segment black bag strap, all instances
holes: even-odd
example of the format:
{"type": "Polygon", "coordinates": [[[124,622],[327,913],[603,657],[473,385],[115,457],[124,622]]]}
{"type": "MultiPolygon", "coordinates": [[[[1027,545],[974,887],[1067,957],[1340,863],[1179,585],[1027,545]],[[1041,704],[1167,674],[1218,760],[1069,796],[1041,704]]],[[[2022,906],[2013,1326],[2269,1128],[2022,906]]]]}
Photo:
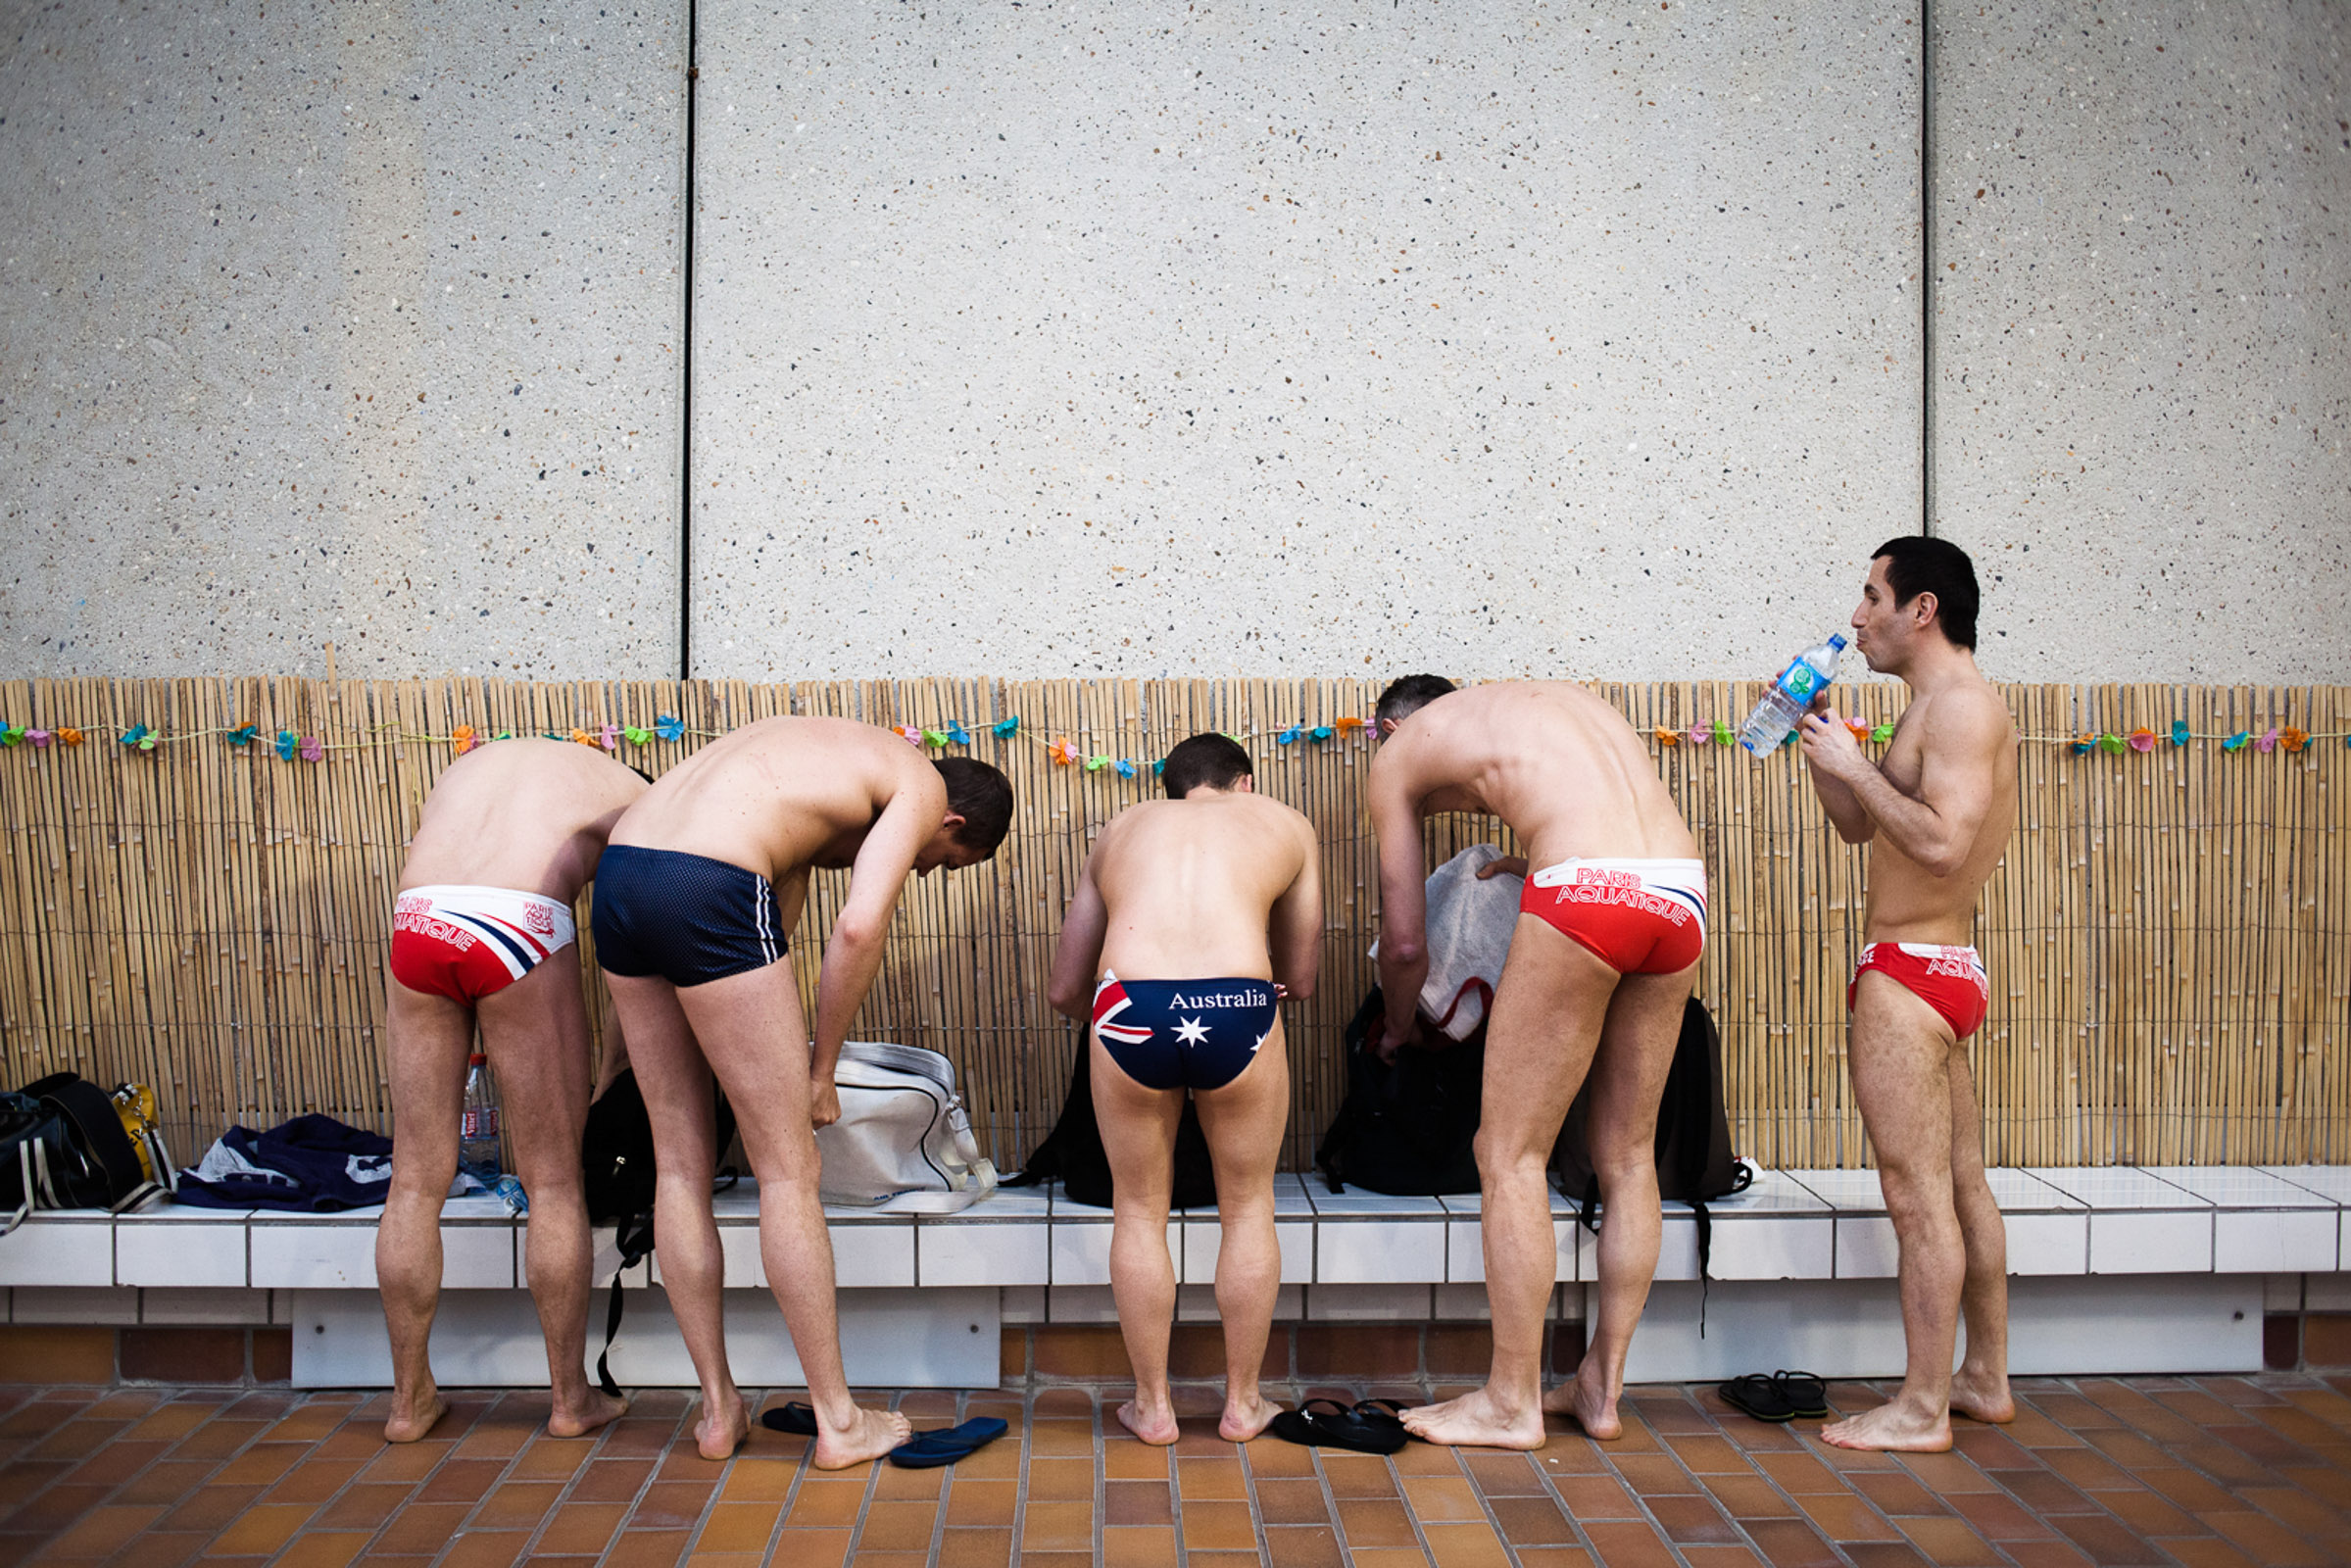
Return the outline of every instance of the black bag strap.
{"type": "Polygon", "coordinates": [[[600,1387],[609,1396],[619,1397],[621,1392],[609,1367],[609,1356],[622,1321],[624,1310],[623,1285],[626,1270],[643,1262],[654,1250],[653,1215],[646,1213],[631,1217],[619,1226],[614,1238],[621,1256],[609,1293],[605,1342],[595,1370],[600,1387]]]}

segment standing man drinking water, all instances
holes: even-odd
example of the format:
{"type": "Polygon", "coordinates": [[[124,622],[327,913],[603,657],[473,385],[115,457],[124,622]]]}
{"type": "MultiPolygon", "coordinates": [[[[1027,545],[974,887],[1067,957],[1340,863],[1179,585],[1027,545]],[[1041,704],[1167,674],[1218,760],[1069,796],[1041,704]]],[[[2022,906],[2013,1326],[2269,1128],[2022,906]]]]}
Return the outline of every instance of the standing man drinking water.
{"type": "Polygon", "coordinates": [[[1875,671],[1898,676],[1913,694],[1882,762],[1871,761],[1822,692],[1801,726],[1808,772],[1824,808],[1845,843],[1871,845],[1862,956],[1848,992],[1850,1071],[1899,1246],[1899,1287],[1908,1352],[1904,1387],[1890,1402],[1823,1429],[1824,1441],[1850,1448],[1935,1451],[1951,1447],[1950,1411],[2000,1423],[2016,1414],[2008,1384],[2005,1229],[1984,1170],[1980,1114],[1964,1041],[1984,1023],[1990,990],[1982,958],[1968,941],[1976,901],[2010,838],[2017,810],[2017,737],[2005,704],[1974,663],[1979,588],[1969,557],[1945,540],[1903,535],[1879,548],[1852,620],[1855,646],[1875,671]],[[1966,1360],[1953,1375],[1956,1329],[1965,1315],[1966,1360]]]}

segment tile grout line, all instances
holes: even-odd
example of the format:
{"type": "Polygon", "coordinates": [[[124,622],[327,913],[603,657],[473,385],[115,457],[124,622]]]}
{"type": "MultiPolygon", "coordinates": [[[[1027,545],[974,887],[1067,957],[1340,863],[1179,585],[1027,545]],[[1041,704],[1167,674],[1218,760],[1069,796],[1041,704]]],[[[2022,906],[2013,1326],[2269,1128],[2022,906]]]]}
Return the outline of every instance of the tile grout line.
{"type": "MultiPolygon", "coordinates": [[[[607,1560],[629,1531],[629,1523],[650,1488],[658,1481],[661,1468],[661,1461],[657,1459],[624,1503],[620,1524],[597,1558],[599,1565],[607,1560]]],[[[601,1451],[611,1427],[627,1418],[628,1413],[626,1409],[597,1435],[595,1447],[601,1451]]],[[[666,1453],[670,1443],[674,1442],[678,1423],[673,1419],[670,1439],[663,1444],[662,1453],[666,1453]]],[[[592,1452],[581,1468],[598,1461],[592,1452]]],[[[558,1508],[563,1503],[559,1497],[558,1508]]]]}

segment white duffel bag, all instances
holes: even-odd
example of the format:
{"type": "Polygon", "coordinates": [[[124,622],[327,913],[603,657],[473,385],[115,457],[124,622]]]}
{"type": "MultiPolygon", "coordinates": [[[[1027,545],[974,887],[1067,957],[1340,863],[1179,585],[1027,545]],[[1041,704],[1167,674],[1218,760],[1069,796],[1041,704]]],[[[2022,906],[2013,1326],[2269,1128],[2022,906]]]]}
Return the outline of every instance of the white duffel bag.
{"type": "Polygon", "coordinates": [[[993,1163],[982,1155],[955,1087],[955,1068],[942,1054],[898,1044],[847,1041],[834,1073],[842,1117],[815,1134],[821,1157],[820,1198],[826,1204],[931,1213],[956,1212],[989,1196],[999,1181],[993,1163]]]}

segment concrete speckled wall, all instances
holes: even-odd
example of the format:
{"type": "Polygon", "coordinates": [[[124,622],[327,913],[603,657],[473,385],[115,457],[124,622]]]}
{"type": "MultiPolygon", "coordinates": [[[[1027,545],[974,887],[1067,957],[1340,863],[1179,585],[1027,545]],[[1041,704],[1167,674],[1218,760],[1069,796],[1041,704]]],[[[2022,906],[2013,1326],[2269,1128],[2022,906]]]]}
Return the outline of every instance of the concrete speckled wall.
{"type": "Polygon", "coordinates": [[[1458,673],[1650,678],[1758,675],[1843,620],[1871,546],[1920,521],[1919,32],[1915,9],[1835,0],[1795,10],[1607,4],[1288,6],[1253,0],[1141,11],[1100,3],[979,8],[705,1],[700,11],[692,601],[694,672],[712,676],[1310,674],[1429,666],[1458,673]]]}
{"type": "Polygon", "coordinates": [[[1941,6],[1935,45],[1935,286],[1934,497],[1937,529],[1975,552],[1987,591],[1983,664],[1994,676],[2019,680],[2343,681],[2351,670],[2351,466],[2344,445],[2351,391],[2345,340],[2351,312],[2351,7],[2250,0],[2230,5],[1941,6]]]}
{"type": "Polygon", "coordinates": [[[674,675],[679,615],[684,10],[679,6],[348,4],[333,0],[186,4],[14,7],[0,48],[0,648],[10,673],[321,672],[328,641],[343,674],[674,675]]]}

